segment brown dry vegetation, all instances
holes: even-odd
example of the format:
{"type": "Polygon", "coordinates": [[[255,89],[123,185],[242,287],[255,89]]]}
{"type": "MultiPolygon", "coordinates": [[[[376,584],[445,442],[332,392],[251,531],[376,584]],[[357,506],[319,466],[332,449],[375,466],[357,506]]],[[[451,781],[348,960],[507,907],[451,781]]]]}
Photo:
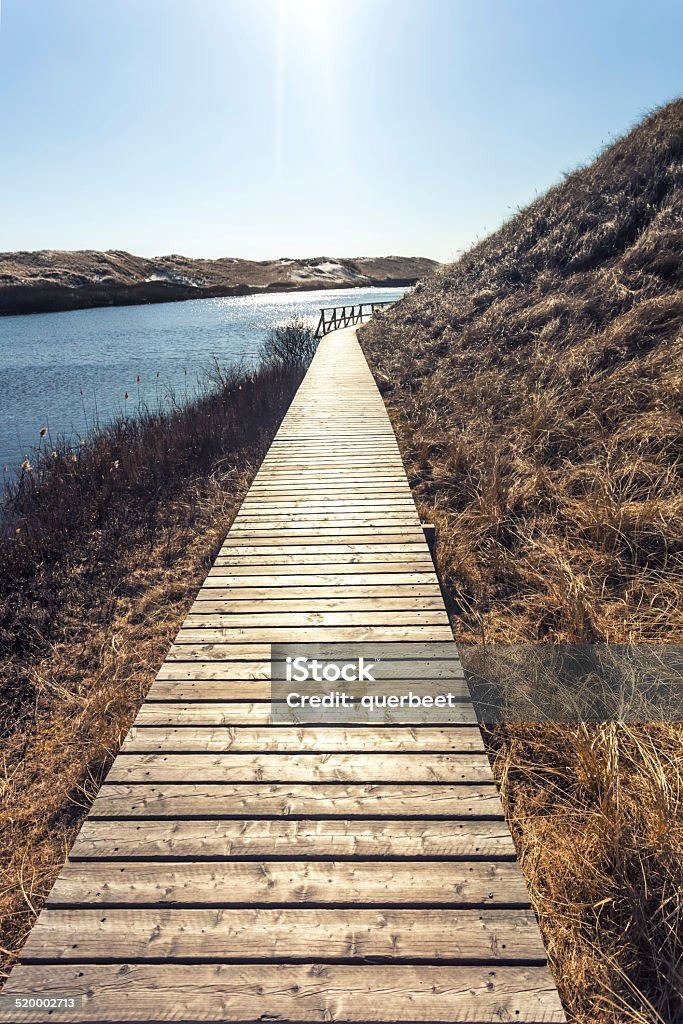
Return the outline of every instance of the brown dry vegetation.
{"type": "Polygon", "coordinates": [[[60,867],[87,810],[202,580],[303,374],[303,365],[286,364],[271,350],[258,371],[223,373],[187,407],[117,421],[74,452],[65,447],[45,450],[8,490],[1,527],[0,587],[0,975],[11,966],[60,867]]]}
{"type": "MultiPolygon", "coordinates": [[[[361,339],[394,420],[417,503],[438,529],[437,559],[458,639],[473,642],[680,642],[683,638],[683,491],[681,484],[683,378],[683,100],[653,114],[588,167],[573,174],[452,265],[427,278],[406,298],[361,331],[361,339]]],[[[510,726],[490,730],[490,750],[565,1004],[579,1022],[683,1020],[683,814],[683,729],[677,725],[607,726],[510,726]]]]}

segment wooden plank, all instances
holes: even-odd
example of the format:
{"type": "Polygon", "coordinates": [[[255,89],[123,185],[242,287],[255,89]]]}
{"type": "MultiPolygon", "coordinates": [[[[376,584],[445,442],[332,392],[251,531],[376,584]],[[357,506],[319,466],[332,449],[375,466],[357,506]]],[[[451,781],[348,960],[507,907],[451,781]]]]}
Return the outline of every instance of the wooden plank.
{"type": "MultiPolygon", "coordinates": [[[[205,590],[200,590],[190,610],[190,615],[253,615],[261,613],[262,608],[267,614],[301,612],[319,613],[326,612],[379,612],[443,610],[443,602],[441,596],[433,591],[430,595],[427,588],[421,588],[426,592],[420,595],[390,596],[386,595],[358,596],[350,593],[340,596],[328,589],[324,593],[336,595],[324,597],[315,595],[305,597],[275,596],[268,590],[261,590],[262,597],[245,606],[245,600],[242,596],[238,598],[230,591],[223,598],[212,589],[208,594],[205,590]],[[256,603],[259,611],[255,612],[248,609],[256,603]]],[[[391,592],[401,594],[403,590],[399,589],[391,592]]]]}
{"type": "Polygon", "coordinates": [[[180,661],[186,662],[195,661],[216,661],[226,664],[240,661],[250,663],[256,662],[260,663],[265,662],[270,658],[271,650],[271,643],[217,643],[202,642],[191,645],[174,643],[167,653],[167,662],[180,661]]]}
{"type": "Polygon", "coordinates": [[[273,607],[292,608],[315,607],[323,610],[346,606],[351,602],[352,606],[361,608],[373,601],[378,602],[379,607],[412,607],[414,603],[429,607],[443,604],[437,585],[431,583],[417,584],[397,584],[389,588],[379,585],[317,585],[314,581],[307,586],[295,585],[284,588],[260,586],[217,585],[214,580],[210,586],[206,584],[198,591],[195,603],[214,603],[217,607],[227,605],[235,608],[244,607],[244,602],[248,601],[258,607],[265,603],[273,607]]]}
{"type": "MultiPolygon", "coordinates": [[[[373,471],[381,463],[382,469],[398,476],[399,472],[395,450],[385,445],[367,445],[363,446],[359,444],[355,450],[347,449],[333,455],[325,454],[318,449],[292,447],[290,454],[281,454],[276,457],[268,454],[261,464],[260,479],[267,480],[279,475],[301,474],[302,478],[312,472],[316,474],[331,473],[338,479],[341,471],[345,476],[351,463],[356,471],[360,470],[373,471]],[[311,464],[315,464],[315,470],[311,470],[311,464]]],[[[400,472],[404,472],[401,464],[400,472]]]]}
{"type": "MultiPolygon", "coordinates": [[[[278,632],[272,630],[267,632],[270,642],[265,641],[266,632],[256,630],[250,631],[251,635],[238,637],[233,630],[231,639],[227,630],[222,641],[215,637],[196,635],[199,631],[184,631],[182,637],[176,641],[166,657],[170,661],[220,661],[224,663],[235,661],[264,661],[270,654],[272,643],[313,643],[321,645],[328,639],[339,645],[360,642],[378,644],[389,641],[397,644],[409,642],[444,642],[444,627],[403,627],[395,629],[392,636],[387,639],[386,632],[377,627],[369,630],[351,629],[344,631],[340,628],[316,632],[314,628],[296,631],[292,628],[278,632]],[[440,635],[432,636],[438,630],[440,635]]],[[[340,645],[336,652],[343,650],[340,645]]]]}
{"type": "Polygon", "coordinates": [[[388,641],[407,642],[452,641],[452,633],[449,625],[430,625],[326,626],[317,626],[307,627],[287,626],[215,628],[195,626],[189,628],[182,627],[176,637],[175,646],[230,643],[240,644],[317,643],[321,641],[379,643],[388,641]]]}
{"type": "MultiPolygon", "coordinates": [[[[180,656],[164,663],[159,670],[158,679],[221,679],[229,681],[270,680],[271,663],[269,659],[270,649],[262,645],[253,645],[246,647],[239,645],[222,645],[221,650],[227,646],[226,657],[221,658],[219,664],[210,659],[203,661],[180,656]],[[259,659],[254,655],[260,650],[266,656],[259,659]],[[240,651],[245,656],[241,659],[236,656],[240,651]],[[227,657],[232,652],[233,658],[227,657]]],[[[464,684],[464,674],[460,665],[446,660],[429,662],[392,660],[384,655],[382,676],[383,680],[401,680],[405,682],[416,682],[448,680],[450,691],[462,696],[469,696],[469,692],[464,684]],[[457,687],[458,679],[462,683],[457,687]]],[[[322,657],[333,657],[335,653],[322,644],[322,657]]],[[[180,648],[178,654],[182,655],[188,648],[180,648]]]]}
{"type": "Polygon", "coordinates": [[[237,525],[249,525],[260,529],[269,524],[321,524],[328,520],[337,520],[348,525],[376,520],[396,525],[405,523],[411,529],[424,529],[424,525],[418,516],[414,506],[401,508],[395,497],[385,499],[367,500],[351,497],[348,502],[316,501],[311,498],[301,499],[274,496],[271,501],[243,507],[243,513],[234,520],[237,525]]]}
{"type": "Polygon", "coordinates": [[[240,567],[234,574],[228,569],[210,570],[201,592],[211,589],[222,588],[271,588],[275,590],[285,587],[295,597],[294,587],[342,588],[361,587],[376,587],[431,586],[439,585],[433,569],[409,572],[388,570],[378,573],[374,571],[362,572],[348,566],[341,572],[327,572],[317,569],[307,569],[301,574],[291,573],[288,566],[286,572],[278,572],[272,575],[265,574],[260,569],[252,573],[248,568],[240,567]]]}
{"type": "Polygon", "coordinates": [[[91,810],[91,817],[108,818],[137,818],[308,817],[380,817],[502,818],[502,810],[495,785],[491,783],[448,785],[413,784],[387,785],[365,784],[258,784],[238,783],[200,784],[187,782],[182,784],[105,784],[101,788],[91,810]]]}
{"type": "Polygon", "coordinates": [[[279,727],[239,725],[201,727],[188,725],[172,726],[160,727],[131,727],[122,748],[122,753],[153,752],[269,751],[278,752],[327,751],[347,753],[360,752],[483,752],[484,748],[479,728],[437,726],[415,726],[394,728],[387,726],[345,727],[300,725],[279,727]]]}
{"type": "Polygon", "coordinates": [[[266,517],[275,512],[285,513],[289,510],[300,516],[308,512],[313,513],[368,512],[379,513],[388,510],[403,510],[407,514],[418,516],[412,497],[388,498],[352,495],[347,498],[300,497],[290,496],[282,498],[260,499],[248,498],[241,508],[250,515],[266,517]]]}
{"type": "Polygon", "coordinates": [[[374,486],[371,481],[347,481],[346,477],[336,485],[330,482],[314,481],[308,482],[297,488],[288,484],[277,486],[272,482],[269,486],[253,486],[253,493],[250,492],[250,502],[257,504],[292,501],[293,505],[315,502],[329,505],[335,503],[340,505],[356,502],[393,503],[397,500],[408,500],[410,496],[406,491],[405,486],[394,480],[377,482],[374,486]]]}
{"type": "Polygon", "coordinates": [[[340,475],[339,468],[322,464],[316,459],[308,459],[308,463],[303,469],[299,469],[296,461],[290,467],[284,462],[278,466],[264,465],[254,482],[257,486],[266,487],[273,482],[278,483],[282,477],[288,481],[303,481],[311,484],[331,482],[342,485],[348,480],[367,482],[372,489],[390,482],[405,488],[404,467],[393,457],[389,455],[382,459],[377,458],[374,466],[361,462],[357,464],[353,457],[347,459],[343,475],[340,475]]]}
{"type": "Polygon", "coordinates": [[[273,512],[269,515],[259,515],[247,512],[236,518],[231,529],[231,534],[238,539],[247,535],[262,536],[273,535],[275,527],[278,536],[287,536],[310,535],[312,531],[319,534],[323,529],[331,535],[360,533],[364,534],[377,532],[393,535],[403,531],[411,535],[424,533],[424,527],[414,515],[388,511],[381,513],[362,512],[333,514],[328,511],[313,512],[309,510],[301,512],[273,512]]]}
{"type": "MultiPolygon", "coordinates": [[[[135,726],[249,726],[269,726],[280,731],[292,727],[282,723],[272,723],[271,707],[270,703],[241,702],[237,701],[228,703],[217,701],[210,703],[206,702],[168,702],[163,705],[146,702],[141,708],[135,721],[135,726]]],[[[324,717],[330,713],[321,709],[321,725],[329,727],[330,723],[324,717]]],[[[470,734],[466,742],[476,742],[474,730],[467,730],[470,734]]],[[[468,701],[463,701],[465,711],[469,714],[472,704],[468,701]]],[[[463,723],[472,721],[464,714],[463,723]]],[[[371,728],[359,723],[357,728],[371,728]]],[[[374,736],[377,729],[376,723],[372,728],[374,736]]],[[[349,723],[353,723],[353,717],[349,717],[349,723]]],[[[335,724],[339,725],[340,721],[335,718],[335,724]]],[[[412,726],[400,726],[407,729],[412,726]]],[[[476,729],[476,738],[480,732],[476,729]]],[[[304,728],[311,728],[310,724],[304,728]]]]}
{"type": "Polygon", "coordinates": [[[172,679],[213,679],[218,678],[230,682],[268,681],[268,700],[270,696],[270,677],[271,669],[270,660],[258,660],[254,659],[246,661],[224,661],[219,665],[213,662],[194,662],[186,664],[181,664],[174,661],[166,661],[160,668],[157,676],[157,680],[172,679]],[[201,674],[206,671],[206,675],[201,674]]]}
{"type": "MultiPolygon", "coordinates": [[[[450,729],[477,726],[476,715],[469,699],[452,695],[451,706],[433,709],[427,722],[425,710],[419,707],[407,709],[398,707],[371,711],[357,703],[332,710],[324,707],[296,706],[286,705],[279,691],[271,703],[266,692],[260,698],[249,692],[250,701],[226,700],[231,694],[225,686],[220,690],[215,687],[212,694],[204,693],[201,700],[174,700],[160,698],[156,688],[132,726],[137,730],[151,725],[174,730],[199,727],[212,734],[221,734],[221,727],[244,729],[264,727],[271,732],[277,730],[277,737],[268,739],[262,750],[277,749],[271,746],[283,736],[283,750],[311,750],[312,739],[295,747],[294,731],[322,729],[331,733],[321,739],[321,750],[327,750],[342,734],[339,730],[349,728],[369,735],[362,742],[369,745],[371,731],[387,727],[407,734],[416,729],[424,729],[431,725],[450,729]],[[243,708],[251,709],[246,715],[243,708]]],[[[467,745],[466,749],[481,749],[478,731],[470,737],[460,739],[458,743],[467,745]]],[[[203,742],[203,736],[194,734],[192,738],[180,740],[187,751],[191,742],[203,742]]],[[[238,745],[229,749],[243,750],[247,735],[231,739],[238,745]]],[[[456,741],[450,738],[446,747],[430,746],[430,750],[454,750],[456,741]]],[[[405,749],[420,749],[421,739],[417,737],[413,748],[408,747],[409,740],[404,740],[405,749]]],[[[159,737],[139,736],[139,742],[157,742],[159,737]]],[[[387,738],[390,745],[400,741],[395,734],[387,738]]],[[[422,692],[431,688],[417,683],[422,692]]],[[[357,749],[350,742],[345,751],[357,749]]],[[[257,734],[252,731],[249,736],[256,742],[257,734]]],[[[395,684],[391,683],[382,689],[393,689],[395,684]]],[[[425,739],[432,744],[433,734],[425,739]]],[[[384,749],[380,744],[375,750],[384,749]]]]}
{"type": "Polygon", "coordinates": [[[297,551],[342,550],[423,550],[423,531],[403,526],[395,527],[387,526],[375,528],[357,527],[344,527],[336,528],[327,523],[323,528],[310,523],[306,529],[279,529],[274,537],[272,531],[262,531],[244,530],[232,532],[222,547],[218,557],[229,555],[233,552],[245,548],[248,552],[255,547],[277,550],[297,551]]]}
{"type": "Polygon", "coordinates": [[[391,577],[396,574],[395,582],[404,581],[407,575],[414,582],[435,579],[433,563],[425,557],[405,559],[392,562],[370,559],[356,555],[344,561],[334,561],[330,558],[322,560],[311,555],[312,562],[299,555],[295,562],[288,558],[278,561],[261,561],[241,562],[237,556],[219,565],[215,564],[208,574],[208,578],[246,576],[254,578],[260,576],[277,577],[280,582],[272,585],[288,586],[288,579],[294,582],[296,577],[317,576],[322,581],[327,578],[351,575],[359,582],[379,582],[377,577],[384,576],[384,582],[390,585],[395,581],[391,577]]]}
{"type": "Polygon", "coordinates": [[[228,612],[203,610],[193,607],[183,623],[183,628],[240,629],[254,628],[314,626],[318,627],[357,626],[386,626],[449,625],[448,617],[443,609],[397,611],[392,609],[379,610],[357,609],[330,611],[285,611],[281,610],[237,611],[228,612]]]}
{"type": "Polygon", "coordinates": [[[337,753],[319,754],[231,754],[119,754],[106,777],[108,782],[317,782],[361,783],[430,782],[435,783],[490,782],[492,777],[489,763],[485,754],[350,754],[337,753]]]}
{"type": "Polygon", "coordinates": [[[401,477],[403,470],[395,467],[370,466],[365,469],[360,467],[356,468],[349,465],[346,469],[334,468],[329,469],[317,468],[309,471],[293,469],[276,472],[263,470],[252,485],[255,495],[284,488],[293,489],[296,494],[306,489],[325,492],[329,490],[345,493],[350,486],[359,485],[364,486],[371,495],[379,489],[403,489],[405,483],[401,477]]]}
{"type": "Polygon", "coordinates": [[[386,539],[390,544],[402,539],[411,543],[420,543],[424,533],[424,526],[416,521],[396,518],[387,514],[383,517],[358,516],[353,519],[326,516],[325,518],[307,513],[305,517],[292,514],[286,521],[283,515],[277,519],[250,517],[240,522],[236,521],[230,539],[236,543],[251,542],[290,543],[294,542],[311,543],[333,541],[337,543],[364,543],[386,539]]]}
{"type": "Polygon", "coordinates": [[[336,482],[314,479],[303,481],[288,480],[277,483],[264,484],[255,480],[252,489],[254,496],[272,500],[273,496],[292,496],[296,498],[321,497],[344,498],[355,497],[364,498],[368,495],[387,498],[401,496],[405,493],[404,484],[398,479],[387,478],[373,483],[372,480],[359,477],[351,478],[345,476],[344,480],[336,482]]]}
{"type": "Polygon", "coordinates": [[[347,449],[332,455],[322,453],[319,449],[313,458],[311,448],[298,448],[293,446],[288,454],[268,455],[262,462],[259,475],[261,480],[268,480],[280,475],[300,474],[304,477],[311,474],[334,474],[337,480],[341,470],[345,475],[351,463],[355,471],[367,470],[371,473],[380,463],[383,471],[398,475],[396,451],[386,445],[359,445],[356,450],[347,449]],[[313,464],[316,469],[310,469],[313,464]]]}
{"type": "Polygon", "coordinates": [[[441,857],[495,859],[514,856],[514,848],[507,825],[501,820],[473,819],[443,821],[431,819],[287,819],[157,820],[99,820],[87,818],[71,851],[71,859],[124,859],[257,857],[261,858],[284,857],[290,859],[330,857],[396,857],[418,859],[441,857]]]}
{"type": "Polygon", "coordinates": [[[376,516],[359,515],[352,517],[313,516],[309,512],[306,516],[280,515],[263,519],[252,516],[239,518],[234,522],[230,532],[233,539],[241,541],[250,538],[273,538],[274,532],[279,538],[325,537],[363,539],[367,537],[384,536],[394,537],[401,536],[419,541],[424,532],[424,527],[412,517],[399,516],[386,513],[382,517],[376,516]]]}
{"type": "MultiPolygon", "coordinates": [[[[394,638],[390,639],[375,636],[369,639],[368,651],[378,651],[382,653],[383,679],[453,679],[464,675],[453,644],[454,657],[450,659],[443,657],[444,645],[451,643],[451,638],[432,641],[433,646],[439,650],[438,661],[436,651],[433,660],[424,660],[424,636],[417,639],[394,638]],[[409,657],[411,644],[415,650],[415,658],[409,657]],[[396,657],[391,657],[391,649],[396,648],[396,657]]],[[[172,645],[167,659],[172,661],[213,660],[219,659],[226,664],[244,662],[261,664],[270,662],[272,647],[271,643],[256,641],[249,642],[236,638],[219,643],[207,640],[194,645],[184,644],[172,645]]],[[[316,640],[316,657],[334,659],[348,651],[348,642],[352,637],[332,638],[327,631],[316,640]]],[[[285,642],[291,642],[292,630],[288,630],[289,636],[285,642]]]]}
{"type": "Polygon", "coordinates": [[[317,961],[336,960],[362,962],[371,956],[428,963],[432,961],[502,963],[510,960],[544,964],[546,959],[533,912],[527,910],[353,909],[310,909],[161,909],[111,909],[47,910],[42,913],[24,947],[22,960],[26,963],[57,960],[63,962],[128,962],[152,957],[167,961],[191,958],[204,962],[309,960],[314,948],[317,961]]]}
{"type": "MultiPolygon", "coordinates": [[[[265,679],[243,680],[231,680],[225,678],[230,672],[223,662],[194,662],[188,663],[176,662],[165,666],[148,692],[146,706],[168,701],[202,703],[208,706],[213,702],[235,701],[239,702],[260,701],[269,702],[271,697],[271,682],[265,679]]],[[[466,685],[462,679],[449,682],[449,691],[464,704],[451,711],[452,720],[456,718],[464,723],[474,723],[476,719],[469,697],[466,685]],[[469,711],[464,706],[465,700],[469,702],[469,711]]]]}
{"type": "Polygon", "coordinates": [[[178,672],[175,677],[170,673],[156,680],[148,692],[146,700],[147,704],[165,703],[169,701],[204,702],[209,703],[216,701],[257,701],[270,702],[271,694],[271,682],[264,680],[225,680],[226,670],[222,663],[207,663],[195,662],[189,664],[177,663],[178,672]]]}
{"type": "Polygon", "coordinates": [[[155,726],[173,724],[213,726],[220,725],[271,725],[271,707],[269,702],[254,702],[244,701],[227,703],[223,702],[169,702],[161,704],[146,701],[141,707],[135,720],[135,726],[155,726]]]}
{"type": "Polygon", "coordinates": [[[282,904],[331,905],[368,904],[394,906],[406,905],[501,906],[529,907],[529,898],[521,872],[516,862],[442,861],[393,862],[371,861],[239,861],[166,863],[93,861],[66,864],[48,898],[47,905],[53,909],[76,905],[223,906],[282,904]]]}
{"type": "Polygon", "coordinates": [[[236,557],[257,556],[261,558],[276,556],[296,560],[297,556],[358,555],[375,555],[379,553],[404,554],[425,554],[423,540],[404,540],[400,537],[387,536],[384,540],[380,536],[366,540],[354,540],[324,543],[316,542],[314,538],[308,543],[294,541],[286,544],[278,539],[269,538],[270,543],[246,543],[242,540],[232,539],[224,544],[216,560],[218,564],[236,557]]]}
{"type": "Polygon", "coordinates": [[[397,519],[387,515],[381,520],[375,516],[371,522],[368,517],[358,517],[354,520],[328,517],[324,519],[308,515],[304,518],[292,516],[286,522],[283,516],[280,521],[261,520],[250,518],[234,524],[225,547],[246,543],[254,544],[293,543],[311,544],[320,543],[395,543],[400,542],[421,544],[424,536],[424,526],[415,520],[397,519]]]}
{"type": "MultiPolygon", "coordinates": [[[[562,1024],[566,1021],[550,972],[543,966],[445,966],[385,964],[379,965],[251,965],[153,964],[61,966],[28,966],[15,969],[5,991],[52,993],[83,993],[85,1005],[75,1016],[73,1011],[51,1011],[49,1021],[94,1024],[161,1024],[170,1021],[198,1024],[217,1022],[224,1024],[262,1024],[269,1019],[284,1024],[327,1024],[359,1022],[366,1024],[431,1024],[456,1020],[470,1024],[501,1024],[504,1020],[527,1024],[562,1024]]],[[[21,1011],[21,1020],[31,1024],[46,1024],[44,1011],[21,1011]]],[[[16,1010],[0,1008],[0,1021],[17,1024],[16,1010]]]]}

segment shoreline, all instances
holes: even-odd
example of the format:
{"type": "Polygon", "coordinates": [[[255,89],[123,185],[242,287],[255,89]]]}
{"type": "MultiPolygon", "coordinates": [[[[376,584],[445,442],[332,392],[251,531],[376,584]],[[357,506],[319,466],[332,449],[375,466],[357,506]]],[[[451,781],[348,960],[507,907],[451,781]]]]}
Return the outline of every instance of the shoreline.
{"type": "Polygon", "coordinates": [[[157,287],[160,282],[110,287],[101,292],[96,289],[56,289],[40,296],[39,305],[35,300],[34,289],[16,285],[16,291],[31,295],[32,304],[23,306],[21,298],[17,299],[18,309],[8,309],[5,305],[12,302],[11,293],[15,290],[14,286],[0,289],[0,317],[4,318],[91,309],[160,304],[226,297],[322,291],[366,291],[372,288],[408,288],[417,284],[417,278],[388,278],[383,280],[351,285],[347,282],[307,282],[295,283],[279,282],[271,287],[241,285],[220,287],[212,286],[204,288],[200,286],[164,285],[157,287]],[[85,301],[67,301],[81,298],[85,301]]]}
{"type": "MultiPolygon", "coordinates": [[[[109,309],[119,306],[140,306],[157,305],[167,302],[191,302],[201,299],[239,298],[249,295],[275,295],[281,292],[304,292],[367,291],[372,288],[411,288],[417,284],[418,279],[391,278],[384,281],[375,281],[370,284],[350,285],[346,281],[322,285],[318,282],[303,283],[295,285],[281,282],[263,288],[248,285],[202,288],[186,285],[168,286],[158,289],[153,285],[126,285],[108,289],[104,298],[95,290],[89,295],[77,296],[86,300],[81,302],[61,303],[60,298],[76,298],[72,290],[56,289],[54,301],[50,304],[49,299],[38,307],[35,301],[31,308],[8,309],[3,306],[8,293],[14,288],[0,289],[0,316],[32,316],[41,313],[65,313],[80,309],[109,309]],[[137,290],[143,290],[147,293],[144,297],[134,298],[137,290]]],[[[33,289],[17,286],[16,290],[31,294],[33,289]]]]}

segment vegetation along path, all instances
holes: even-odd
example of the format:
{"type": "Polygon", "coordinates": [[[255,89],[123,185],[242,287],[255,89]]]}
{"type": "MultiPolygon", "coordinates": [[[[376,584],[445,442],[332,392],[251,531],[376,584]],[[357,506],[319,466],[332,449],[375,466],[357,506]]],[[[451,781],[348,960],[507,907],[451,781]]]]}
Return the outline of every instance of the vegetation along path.
{"type": "Polygon", "coordinates": [[[355,334],[352,327],[326,335],[194,605],[105,781],[4,991],[84,995],[83,1010],[22,1013],[22,1020],[132,1021],[561,1022],[564,1018],[470,703],[464,691],[458,725],[274,725],[270,713],[270,644],[278,642],[419,641],[455,647],[429,551],[408,485],[393,430],[355,334]]]}

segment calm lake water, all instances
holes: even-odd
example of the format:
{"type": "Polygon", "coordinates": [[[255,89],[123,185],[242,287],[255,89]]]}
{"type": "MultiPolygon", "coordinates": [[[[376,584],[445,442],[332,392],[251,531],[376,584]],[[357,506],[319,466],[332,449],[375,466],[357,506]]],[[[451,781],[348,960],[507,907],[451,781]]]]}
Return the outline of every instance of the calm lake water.
{"type": "Polygon", "coordinates": [[[216,359],[222,366],[254,356],[270,329],[298,316],[315,326],[321,306],[399,299],[406,289],[371,288],[207,299],[173,303],[107,308],[0,318],[0,469],[5,465],[12,471],[39,442],[40,428],[47,427],[52,440],[61,435],[74,440],[123,410],[133,416],[141,402],[151,405],[168,401],[171,394],[181,400],[191,394],[197,383],[216,359]]]}

